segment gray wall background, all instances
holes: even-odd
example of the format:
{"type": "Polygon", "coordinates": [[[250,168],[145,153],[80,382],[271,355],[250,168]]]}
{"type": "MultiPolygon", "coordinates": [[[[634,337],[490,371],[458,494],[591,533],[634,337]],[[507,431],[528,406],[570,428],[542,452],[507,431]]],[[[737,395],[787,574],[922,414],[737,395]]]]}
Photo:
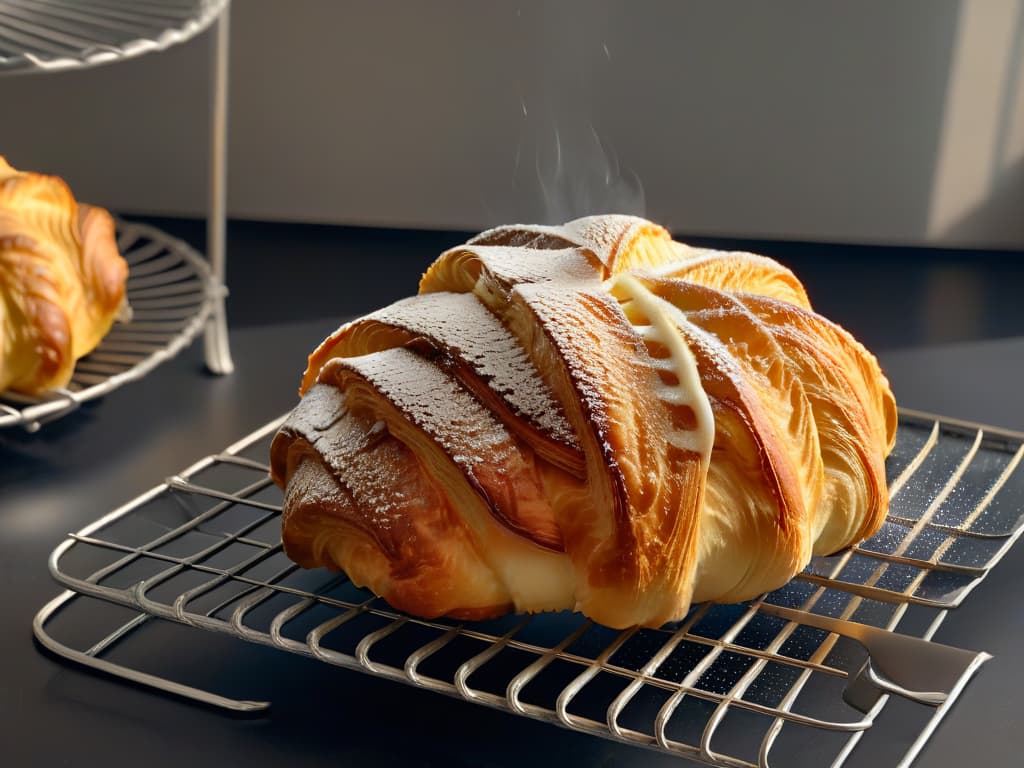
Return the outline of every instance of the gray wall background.
{"type": "MultiPolygon", "coordinates": [[[[255,0],[235,0],[232,17],[229,210],[234,217],[383,226],[472,229],[514,220],[555,221],[605,209],[644,213],[681,233],[786,239],[1010,247],[1024,247],[1024,3],[1019,0],[891,0],[737,2],[582,0],[555,2],[255,0]]],[[[206,202],[209,35],[163,53],[89,71],[0,79],[0,150],[17,166],[60,173],[80,196],[125,212],[201,216],[206,202]]]]}

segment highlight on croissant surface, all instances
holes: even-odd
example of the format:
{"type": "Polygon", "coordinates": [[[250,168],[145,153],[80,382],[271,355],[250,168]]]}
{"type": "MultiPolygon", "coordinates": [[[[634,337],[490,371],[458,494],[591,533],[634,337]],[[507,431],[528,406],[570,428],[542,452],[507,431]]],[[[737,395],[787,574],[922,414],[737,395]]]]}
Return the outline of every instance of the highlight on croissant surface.
{"type": "Polygon", "coordinates": [[[693,248],[674,241],[665,229],[641,218],[609,215],[583,218],[559,227],[515,225],[489,230],[442,254],[423,275],[418,294],[341,326],[312,353],[300,389],[302,399],[275,436],[271,450],[272,477],[284,489],[283,538],[286,554],[303,567],[338,569],[397,608],[417,616],[475,620],[507,613],[574,609],[609,627],[656,626],[683,618],[694,601],[740,602],[779,587],[803,569],[813,555],[830,554],[871,536],[882,525],[888,506],[884,461],[894,443],[897,420],[894,396],[875,358],[845,330],[814,312],[802,284],[788,268],[760,255],[693,248]]]}

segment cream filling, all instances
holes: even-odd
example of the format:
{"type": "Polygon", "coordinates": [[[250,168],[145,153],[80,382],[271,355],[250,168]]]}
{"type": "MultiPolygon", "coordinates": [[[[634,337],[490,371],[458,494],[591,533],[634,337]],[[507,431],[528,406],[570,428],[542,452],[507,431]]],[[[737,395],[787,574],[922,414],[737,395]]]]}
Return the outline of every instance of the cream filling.
{"type": "Polygon", "coordinates": [[[651,293],[641,282],[627,273],[623,273],[606,282],[605,287],[621,301],[632,301],[648,319],[648,325],[633,326],[644,340],[658,342],[669,351],[669,358],[655,361],[657,365],[674,373],[678,383],[671,385],[658,382],[657,398],[672,405],[689,407],[695,415],[696,428],[690,431],[673,427],[667,438],[674,446],[700,454],[703,474],[707,474],[715,436],[715,422],[710,402],[701,383],[696,360],[678,329],[681,324],[690,324],[680,310],[651,293]]]}
{"type": "MultiPolygon", "coordinates": [[[[519,540],[507,543],[496,556],[491,558],[488,564],[501,580],[518,612],[534,612],[570,609],[576,604],[576,577],[571,560],[567,555],[544,550],[530,542],[519,540]]],[[[516,536],[510,532],[500,530],[497,534],[509,537],[516,536]]]]}

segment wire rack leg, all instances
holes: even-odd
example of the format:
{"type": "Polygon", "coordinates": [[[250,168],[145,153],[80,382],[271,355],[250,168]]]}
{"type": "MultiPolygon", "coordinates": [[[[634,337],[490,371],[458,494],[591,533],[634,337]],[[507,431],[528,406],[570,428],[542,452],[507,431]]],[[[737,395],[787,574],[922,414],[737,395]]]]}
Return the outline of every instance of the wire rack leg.
{"type": "MultiPolygon", "coordinates": [[[[230,3],[225,6],[218,20],[212,37],[212,70],[211,137],[209,180],[209,209],[207,223],[207,250],[211,263],[211,270],[219,287],[225,286],[226,264],[226,216],[227,130],[228,108],[227,101],[228,75],[229,23],[230,3]]],[[[204,335],[205,364],[214,374],[230,374],[234,368],[229,349],[226,314],[224,303],[226,291],[222,291],[216,298],[204,335]]]]}
{"type": "MultiPolygon", "coordinates": [[[[39,643],[54,654],[92,669],[141,685],[208,705],[236,712],[251,713],[263,711],[270,707],[270,702],[231,699],[99,658],[88,651],[84,652],[72,648],[56,640],[46,630],[45,625],[62,607],[78,595],[68,589],[49,602],[38,612],[33,621],[33,632],[39,643]]],[[[93,648],[102,649],[126,633],[127,628],[123,627],[93,648]]]]}

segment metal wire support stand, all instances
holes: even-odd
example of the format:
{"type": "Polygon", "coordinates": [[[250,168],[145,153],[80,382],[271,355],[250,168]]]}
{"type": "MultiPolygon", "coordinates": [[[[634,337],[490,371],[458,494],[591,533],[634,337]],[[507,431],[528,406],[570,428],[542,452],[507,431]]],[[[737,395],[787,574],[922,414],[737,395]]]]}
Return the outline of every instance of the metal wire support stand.
{"type": "MultiPolygon", "coordinates": [[[[150,52],[160,51],[186,41],[214,26],[211,38],[209,196],[207,220],[207,248],[213,279],[221,286],[225,286],[226,260],[226,217],[229,23],[230,0],[159,0],[143,3],[133,0],[0,0],[0,75],[34,74],[95,66],[128,59],[150,52]]],[[[207,367],[216,374],[229,374],[232,370],[224,302],[227,292],[222,289],[215,293],[204,333],[204,350],[207,367]]],[[[0,414],[0,427],[6,422],[0,414]]]]}
{"type": "MultiPolygon", "coordinates": [[[[227,175],[228,66],[230,5],[226,3],[217,20],[212,40],[211,64],[212,68],[210,168],[209,173],[209,210],[207,222],[207,250],[214,278],[221,285],[226,285],[226,209],[227,175]]],[[[223,293],[216,300],[204,334],[204,348],[207,367],[214,373],[225,376],[235,369],[230,354],[223,293]]]]}
{"type": "Polygon", "coordinates": [[[50,573],[67,589],[37,614],[33,627],[40,644],[67,659],[157,689],[235,711],[260,711],[269,701],[231,699],[116,662],[119,646],[170,622],[249,641],[583,732],[720,766],[866,765],[857,746],[880,730],[896,731],[895,753],[883,764],[909,766],[988,654],[940,645],[930,641],[950,609],[962,603],[1024,532],[1024,435],[903,411],[895,450],[887,465],[893,507],[882,529],[873,539],[835,556],[816,558],[804,573],[782,588],[743,605],[697,605],[683,621],[657,629],[609,630],[572,613],[505,617],[485,622],[428,621],[404,615],[336,573],[301,570],[284,555],[280,535],[281,491],[269,480],[265,458],[279,420],[192,466],[64,540],[50,557],[50,573]],[[100,600],[130,614],[83,651],[54,637],[55,620],[100,600]],[[886,707],[895,696],[908,700],[908,706],[886,707]]]}

